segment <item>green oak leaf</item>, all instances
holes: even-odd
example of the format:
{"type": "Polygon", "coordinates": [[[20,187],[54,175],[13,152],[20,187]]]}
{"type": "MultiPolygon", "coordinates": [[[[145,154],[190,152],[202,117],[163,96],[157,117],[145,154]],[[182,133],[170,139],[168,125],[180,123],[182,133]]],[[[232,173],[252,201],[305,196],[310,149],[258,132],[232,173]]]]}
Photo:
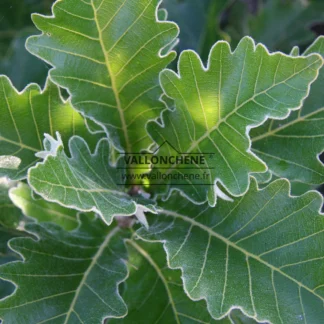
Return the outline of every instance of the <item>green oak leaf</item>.
{"type": "Polygon", "coordinates": [[[30,224],[25,227],[29,232],[37,236],[37,240],[30,238],[12,239],[9,244],[12,250],[23,256],[24,261],[6,264],[0,267],[0,278],[14,282],[17,288],[12,296],[0,301],[0,318],[6,323],[39,323],[43,322],[68,323],[100,323],[104,318],[126,316],[127,309],[118,292],[117,287],[127,276],[127,270],[124,260],[126,256],[126,251],[118,227],[108,227],[99,219],[92,221],[82,215],[80,228],[68,233],[58,226],[50,223],[44,224],[30,224]]]}
{"type": "Polygon", "coordinates": [[[293,45],[303,45],[313,41],[315,34],[311,29],[312,25],[316,23],[320,23],[324,21],[324,3],[320,0],[290,0],[286,1],[278,0],[261,0],[259,7],[260,8],[256,14],[250,13],[242,7],[243,5],[241,1],[237,1],[232,9],[237,13],[229,17],[229,27],[224,29],[231,36],[233,45],[238,43],[241,37],[245,35],[249,35],[259,42],[263,42],[271,51],[279,50],[288,53],[293,45]],[[237,22],[241,22],[236,28],[237,22]],[[238,6],[238,10],[234,9],[238,6]]]}
{"type": "Polygon", "coordinates": [[[127,194],[123,178],[125,171],[124,161],[121,158],[117,167],[112,167],[109,163],[109,143],[108,139],[101,139],[97,145],[95,152],[92,154],[86,142],[81,138],[77,136],[72,137],[69,142],[69,150],[71,157],[66,154],[62,143],[58,134],[58,140],[48,137],[49,150],[39,153],[46,159],[34,167],[29,169],[28,176],[29,183],[34,191],[48,201],[57,203],[65,207],[74,209],[85,212],[93,211],[99,214],[107,224],[111,224],[114,216],[131,216],[135,214],[139,217],[143,212],[148,210],[154,212],[153,202],[140,196],[131,196],[127,194]]]}
{"type": "Polygon", "coordinates": [[[79,135],[87,139],[92,149],[102,135],[98,134],[90,134],[85,123],[85,121],[81,114],[74,110],[68,101],[64,101],[60,94],[59,88],[48,79],[44,90],[41,90],[37,84],[31,84],[21,92],[17,92],[8,78],[0,75],[0,176],[7,176],[12,179],[16,180],[25,178],[27,173],[28,168],[36,164],[40,159],[34,155],[43,149],[43,137],[45,132],[54,135],[55,131],[59,131],[63,138],[65,144],[72,135],[79,135]]]}
{"type": "MultiPolygon", "coordinates": [[[[136,323],[145,318],[147,323],[166,323],[170,324],[177,323],[197,322],[208,323],[218,323],[212,319],[206,308],[206,303],[202,301],[197,303],[194,302],[187,297],[183,289],[180,275],[180,271],[175,271],[168,268],[164,251],[161,244],[153,244],[140,241],[127,240],[126,244],[128,252],[129,276],[124,283],[124,288],[122,293],[122,297],[128,308],[128,314],[125,318],[117,320],[113,320],[112,323],[136,323]]],[[[219,323],[232,324],[228,318],[219,323]]]]}
{"type": "Polygon", "coordinates": [[[27,49],[53,66],[50,75],[54,82],[67,89],[72,96],[72,105],[87,116],[101,123],[106,129],[114,145],[121,151],[136,152],[149,146],[151,141],[145,130],[144,126],[149,119],[157,118],[165,106],[159,99],[162,93],[159,83],[159,73],[164,68],[175,58],[175,52],[161,53],[169,44],[173,44],[178,34],[178,28],[175,23],[157,20],[158,4],[160,0],[127,0],[119,1],[97,0],[63,0],[55,3],[52,9],[54,16],[48,17],[33,14],[33,20],[38,29],[42,31],[42,35],[29,38],[27,45],[27,49]]]}
{"type": "Polygon", "coordinates": [[[226,314],[233,308],[241,308],[248,316],[253,317],[258,321],[268,321],[272,323],[294,324],[299,323],[321,323],[324,316],[324,280],[323,276],[324,262],[324,216],[319,212],[323,200],[318,192],[309,192],[299,197],[290,196],[289,182],[285,179],[274,182],[260,191],[254,178],[248,191],[243,197],[237,198],[232,202],[222,200],[213,208],[206,204],[202,206],[195,205],[182,198],[179,194],[171,196],[169,200],[161,203],[160,213],[158,217],[152,216],[150,223],[150,230],[140,229],[138,235],[143,239],[163,242],[167,255],[169,266],[173,269],[181,269],[184,287],[189,297],[194,300],[206,299],[210,314],[216,319],[226,314]]]}
{"type": "Polygon", "coordinates": [[[183,289],[180,273],[180,271],[171,270],[166,263],[166,256],[161,244],[148,243],[138,240],[126,240],[128,254],[129,276],[123,284],[122,297],[127,305],[128,309],[128,315],[122,319],[110,320],[111,323],[140,323],[141,319],[145,318],[146,323],[169,323],[167,324],[194,323],[230,324],[253,323],[257,323],[252,319],[248,318],[236,309],[231,312],[230,316],[218,321],[213,319],[208,312],[204,301],[194,302],[186,295],[183,289]]]}
{"type": "MultiPolygon", "coordinates": [[[[301,109],[297,112],[293,112],[287,120],[283,121],[269,121],[261,127],[252,130],[250,134],[252,138],[252,151],[264,160],[267,164],[271,172],[277,176],[287,178],[292,181],[296,181],[311,185],[318,185],[324,182],[324,167],[319,158],[324,149],[324,104],[323,95],[324,69],[320,69],[318,78],[312,85],[309,96],[305,100],[301,109]]],[[[321,36],[307,49],[304,55],[308,55],[312,53],[320,53],[324,58],[324,37],[321,36]]]]}
{"type": "Polygon", "coordinates": [[[248,134],[249,129],[264,123],[267,118],[280,119],[286,118],[291,110],[298,109],[309,92],[309,86],[317,77],[318,71],[322,65],[322,59],[317,53],[306,57],[293,57],[278,53],[270,54],[262,44],[255,45],[251,38],[245,37],[233,53],[227,42],[218,42],[211,51],[207,68],[203,66],[199,57],[192,51],[184,51],[179,58],[179,75],[169,69],[161,73],[161,84],[167,96],[175,100],[176,107],[175,111],[166,110],[162,115],[163,123],[151,122],[146,126],[154,141],[161,146],[158,155],[170,155],[170,145],[175,149],[172,154],[184,156],[196,154],[205,156],[205,165],[192,165],[191,170],[182,171],[180,165],[163,165],[163,169],[157,170],[168,175],[190,174],[199,177],[186,179],[172,179],[171,188],[180,190],[189,198],[197,202],[205,202],[207,197],[210,204],[214,205],[216,201],[216,183],[220,182],[231,195],[238,196],[245,193],[249,185],[249,174],[255,172],[263,172],[267,170],[266,165],[250,151],[251,143],[248,134]],[[168,141],[169,145],[162,145],[168,141]]]}
{"type": "Polygon", "coordinates": [[[20,208],[24,215],[35,219],[39,222],[52,222],[56,224],[61,226],[64,230],[72,230],[76,228],[78,224],[77,214],[75,210],[66,208],[60,205],[55,203],[49,202],[39,197],[35,197],[31,189],[28,185],[23,183],[19,183],[17,187],[11,189],[9,193],[10,198],[14,205],[20,208]]]}

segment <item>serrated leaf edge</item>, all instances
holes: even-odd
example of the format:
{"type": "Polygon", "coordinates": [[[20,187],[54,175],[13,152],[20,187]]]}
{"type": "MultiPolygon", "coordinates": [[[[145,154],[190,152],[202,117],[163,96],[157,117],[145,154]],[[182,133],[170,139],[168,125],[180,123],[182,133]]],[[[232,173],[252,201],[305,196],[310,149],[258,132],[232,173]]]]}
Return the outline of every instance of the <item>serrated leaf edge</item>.
{"type": "MultiPolygon", "coordinates": [[[[267,137],[270,135],[280,131],[298,122],[306,119],[311,116],[316,114],[324,110],[324,106],[312,112],[301,117],[299,116],[294,120],[283,125],[283,126],[279,127],[274,130],[268,131],[259,136],[252,138],[251,141],[252,143],[259,140],[267,137]]],[[[290,55],[293,55],[293,53],[298,51],[297,57],[299,56],[303,57],[307,57],[314,54],[318,54],[322,57],[323,63],[324,61],[323,57],[317,52],[306,54],[308,55],[304,56],[305,53],[320,40],[324,40],[324,36],[321,35],[315,39],[308,47],[304,52],[300,54],[300,48],[297,46],[293,47],[290,55]]],[[[268,181],[263,183],[267,183],[271,181],[273,175],[280,178],[281,176],[272,170],[268,169],[271,175],[268,181]]],[[[320,159],[321,154],[324,152],[324,148],[320,153],[316,154],[316,158],[319,163],[324,167],[324,163],[320,159]]],[[[309,183],[298,180],[293,182],[298,183],[316,185],[320,185],[317,183],[309,183]]],[[[324,68],[323,66],[318,70],[318,74],[324,68]]],[[[310,92],[310,88],[307,96],[303,101],[307,99],[310,92]]],[[[302,168],[305,168],[305,166],[297,164],[299,166],[302,168]]],[[[303,102],[300,108],[300,113],[303,106],[303,102]]],[[[279,159],[276,157],[271,155],[272,158],[279,159]]],[[[292,164],[296,164],[292,161],[288,162],[292,164]]],[[[260,152],[265,155],[267,153],[260,152]]],[[[253,149],[257,152],[259,150],[253,149]]],[[[318,79],[317,79],[312,82],[314,82],[318,79]]]]}
{"type": "MultiPolygon", "coordinates": [[[[158,15],[159,10],[164,8],[160,8],[160,7],[164,0],[159,0],[155,12],[155,22],[160,24],[173,23],[177,30],[177,36],[163,47],[159,50],[158,57],[163,58],[173,53],[176,59],[177,53],[173,48],[178,44],[179,40],[180,29],[177,23],[173,21],[167,21],[159,20],[158,15]],[[166,49],[168,49],[165,54],[162,55],[162,52],[166,49]]],[[[61,86],[51,78],[51,71],[56,69],[50,62],[36,54],[33,53],[29,50],[27,45],[29,40],[33,37],[40,37],[46,34],[43,30],[41,34],[29,36],[26,40],[25,45],[25,49],[32,55],[52,66],[48,73],[48,78],[56,85],[59,87],[61,86]]],[[[53,7],[62,0],[56,0],[51,7],[51,15],[45,15],[37,13],[32,14],[32,18],[34,14],[35,15],[45,18],[55,18],[53,7]]],[[[104,132],[109,139],[110,134],[105,128],[105,124],[98,121],[94,118],[86,115],[86,119],[89,119],[98,125],[102,127],[104,132]]],[[[118,152],[123,153],[125,152],[125,148],[121,149],[111,141],[111,144],[118,152]]],[[[163,91],[158,101],[164,105],[166,109],[168,109],[166,103],[162,98],[164,94],[163,95],[163,91]]],[[[159,116],[149,120],[145,123],[144,127],[146,130],[146,126],[150,121],[157,120],[161,117],[159,116]]],[[[72,105],[71,100],[70,102],[71,106],[79,113],[83,116],[85,116],[85,114],[72,105]]],[[[72,98],[71,92],[67,88],[63,88],[68,92],[70,98],[72,98]]],[[[90,4],[93,8],[93,0],[90,0],[89,6],[90,4]]],[[[118,111],[122,111],[122,109],[118,106],[118,111]]],[[[159,76],[159,83],[162,90],[162,88],[159,76]]],[[[151,143],[146,149],[148,149],[153,144],[151,143]]],[[[124,129],[124,135],[128,133],[124,129]]],[[[87,124],[88,130],[92,133],[89,128],[87,124]]],[[[164,110],[163,108],[161,114],[164,110]]]]}
{"type": "MultiPolygon", "coordinates": [[[[109,243],[111,239],[120,229],[119,227],[115,227],[111,232],[109,232],[102,244],[100,246],[97,252],[93,258],[87,270],[83,276],[77,289],[76,294],[70,306],[69,312],[65,315],[67,316],[64,324],[67,323],[68,317],[69,319],[68,313],[72,313],[73,309],[73,304],[78,298],[77,294],[80,292],[80,288],[87,278],[87,275],[92,269],[95,264],[96,260],[100,257],[103,250],[109,243]]],[[[104,324],[105,320],[109,318],[123,318],[127,316],[128,312],[128,308],[121,295],[118,288],[121,283],[126,281],[129,276],[129,271],[127,267],[127,260],[120,259],[125,264],[126,272],[126,276],[121,280],[116,283],[116,287],[115,294],[119,297],[120,301],[124,304],[126,311],[125,315],[118,317],[112,316],[104,317],[101,323],[104,324]]],[[[14,261],[10,262],[10,264],[20,263],[24,263],[26,261],[24,255],[16,250],[11,246],[11,243],[22,238],[13,238],[8,241],[7,245],[9,246],[12,251],[20,256],[22,260],[14,261]]],[[[0,274],[0,279],[1,279],[14,285],[15,289],[12,294],[1,299],[0,298],[0,302],[1,302],[15,295],[16,292],[19,287],[15,282],[7,279],[2,278],[0,274]]],[[[38,242],[40,241],[40,237],[32,231],[25,229],[25,232],[33,235],[36,239],[27,237],[24,239],[29,239],[38,242]]],[[[72,233],[78,231],[81,225],[80,220],[78,214],[78,222],[79,226],[75,229],[71,231],[72,233]]],[[[62,227],[58,225],[56,226],[64,231],[62,227]]],[[[125,244],[125,240],[123,240],[124,246],[125,244]]],[[[28,302],[29,304],[33,302],[28,302]]]]}
{"type": "MultiPolygon", "coordinates": [[[[164,71],[169,71],[175,74],[176,77],[180,80],[181,78],[179,73],[181,57],[186,53],[190,53],[196,56],[199,60],[202,69],[205,72],[209,71],[212,57],[211,56],[215,47],[219,44],[225,44],[229,49],[231,55],[233,55],[243,41],[247,38],[253,45],[253,52],[259,46],[263,48],[269,56],[280,55],[284,57],[287,57],[298,60],[299,56],[295,57],[281,52],[275,52],[271,53],[265,45],[261,43],[256,43],[250,36],[246,36],[240,40],[240,41],[236,48],[232,51],[230,44],[226,41],[221,40],[215,43],[210,50],[206,68],[198,53],[193,50],[185,50],[181,52],[177,65],[177,73],[167,68],[161,71],[159,77],[161,86],[164,92],[160,99],[167,108],[162,111],[157,119],[152,119],[147,122],[145,126],[147,132],[153,143],[157,144],[147,129],[148,122],[156,122],[161,128],[165,128],[163,114],[171,110],[167,107],[167,103],[163,99],[163,95],[171,99],[166,93],[162,85],[161,78],[164,71]]],[[[323,66],[324,60],[318,53],[313,53],[302,57],[305,58],[312,56],[317,56],[322,63],[322,66],[317,70],[315,79],[309,83],[305,97],[301,99],[298,107],[288,108],[287,114],[281,118],[269,118],[269,115],[266,115],[263,121],[258,124],[251,126],[247,126],[245,134],[249,142],[249,147],[246,152],[246,153],[250,154],[262,163],[266,168],[265,172],[269,171],[267,164],[262,159],[252,152],[252,141],[249,134],[251,129],[259,127],[269,119],[276,120],[283,120],[289,117],[292,112],[301,109],[304,101],[309,95],[312,83],[316,81],[320,71],[323,66]]],[[[215,179],[213,188],[214,192],[214,201],[210,202],[207,197],[205,201],[198,203],[195,201],[182,190],[175,188],[171,188],[167,185],[169,189],[166,193],[157,195],[166,197],[166,201],[169,198],[173,191],[177,191],[181,193],[181,195],[191,202],[197,205],[203,204],[208,201],[210,206],[213,207],[217,204],[217,181],[233,196],[236,197],[244,196],[250,188],[251,176],[255,172],[248,172],[248,185],[246,190],[240,195],[233,195],[218,177],[215,179]]]]}

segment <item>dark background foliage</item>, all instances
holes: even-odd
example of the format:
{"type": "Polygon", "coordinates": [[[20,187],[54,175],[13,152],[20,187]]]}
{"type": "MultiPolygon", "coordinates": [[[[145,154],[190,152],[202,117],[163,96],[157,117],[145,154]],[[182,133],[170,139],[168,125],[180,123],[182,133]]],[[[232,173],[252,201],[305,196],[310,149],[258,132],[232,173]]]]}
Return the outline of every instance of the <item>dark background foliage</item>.
{"type": "MultiPolygon", "coordinates": [[[[233,49],[244,35],[250,35],[258,42],[265,44],[272,51],[281,51],[289,54],[293,46],[299,46],[302,52],[318,35],[324,35],[324,0],[163,0],[162,5],[168,12],[168,19],[177,22],[180,27],[180,41],[176,47],[178,52],[187,49],[193,49],[200,54],[204,62],[207,61],[210,48],[217,40],[229,40],[233,49]]],[[[50,14],[53,0],[1,0],[0,5],[0,73],[8,76],[20,91],[30,82],[35,82],[43,86],[49,69],[48,65],[27,52],[24,46],[27,36],[39,33],[33,25],[31,18],[32,13],[50,14]]],[[[170,67],[176,69],[176,62],[170,67]]]]}

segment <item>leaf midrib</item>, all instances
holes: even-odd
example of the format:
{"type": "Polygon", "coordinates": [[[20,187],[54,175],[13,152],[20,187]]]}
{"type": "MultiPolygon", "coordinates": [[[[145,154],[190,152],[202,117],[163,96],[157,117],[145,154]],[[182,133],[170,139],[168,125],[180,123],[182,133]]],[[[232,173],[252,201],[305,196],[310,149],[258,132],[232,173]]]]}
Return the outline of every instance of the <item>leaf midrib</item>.
{"type": "Polygon", "coordinates": [[[120,118],[121,124],[125,139],[126,149],[129,152],[131,152],[131,147],[129,137],[127,130],[127,126],[124,114],[119,96],[119,92],[116,85],[116,81],[110,65],[110,62],[107,51],[106,51],[103,39],[102,32],[101,27],[100,29],[99,21],[97,16],[97,12],[100,7],[97,9],[94,5],[93,0],[91,0],[90,3],[94,13],[94,19],[98,32],[100,45],[103,53],[104,54],[106,69],[107,67],[107,72],[111,80],[111,85],[115,98],[120,118]]]}
{"type": "Polygon", "coordinates": [[[74,308],[79,297],[80,293],[82,289],[86,284],[86,281],[91,272],[93,268],[97,263],[98,260],[101,256],[105,249],[108,245],[112,237],[119,231],[119,227],[115,227],[106,237],[102,244],[100,246],[97,252],[92,259],[92,260],[87,270],[84,274],[76,290],[75,295],[71,303],[68,311],[66,315],[66,320],[65,318],[64,324],[67,324],[71,315],[74,310],[74,308]]]}
{"type": "MultiPolygon", "coordinates": [[[[278,85],[286,83],[289,80],[302,72],[318,62],[320,59],[313,62],[299,71],[293,74],[288,78],[272,85],[268,88],[259,92],[254,94],[254,95],[237,106],[228,114],[217,122],[215,126],[207,130],[206,134],[200,137],[198,140],[194,141],[186,153],[189,153],[199,145],[205,138],[209,137],[212,132],[218,129],[221,124],[225,122],[226,122],[226,120],[240,109],[260,95],[266,93],[278,85]]],[[[294,109],[295,108],[290,108],[290,110],[294,109]]],[[[168,79],[171,81],[169,78],[168,79]]]]}
{"type": "Polygon", "coordinates": [[[179,319],[177,310],[174,302],[173,297],[166,279],[163,274],[161,270],[154,260],[151,258],[149,254],[136,243],[132,240],[125,240],[125,242],[129,244],[139,252],[150,264],[155,270],[163,283],[164,286],[167,292],[167,293],[175,318],[177,324],[181,324],[179,319]]]}
{"type": "MultiPolygon", "coordinates": [[[[237,106],[227,115],[218,121],[215,126],[214,126],[209,129],[207,129],[206,133],[199,138],[199,139],[194,141],[186,152],[186,154],[190,153],[196,148],[197,148],[202,141],[207,138],[210,138],[211,133],[219,128],[219,127],[222,123],[226,122],[227,119],[248,103],[252,101],[258,96],[262,94],[266,93],[278,85],[286,83],[289,80],[302,72],[318,62],[320,60],[323,62],[322,58],[318,55],[319,59],[313,62],[297,72],[292,74],[290,77],[284,80],[277,83],[275,83],[268,88],[259,92],[254,94],[254,95],[237,106]]],[[[167,74],[165,75],[170,83],[177,89],[176,85],[174,84],[167,74]]],[[[169,168],[166,172],[168,174],[173,170],[175,169],[177,165],[173,165],[175,166],[169,168]]],[[[293,108],[289,108],[291,112],[294,108],[294,106],[293,108]]],[[[179,89],[178,92],[180,92],[179,89]]]]}
{"type": "Polygon", "coordinates": [[[251,253],[219,234],[219,233],[215,232],[206,226],[194,220],[187,216],[180,214],[176,212],[163,209],[159,209],[158,212],[165,215],[181,219],[188,223],[189,223],[202,229],[210,235],[215,237],[223,242],[228,246],[230,246],[235,249],[239,251],[248,257],[250,257],[256,260],[272,270],[277,272],[284,276],[295,283],[300,287],[305,289],[312,294],[317,297],[324,303],[324,298],[316,293],[315,291],[306,286],[302,283],[282,271],[278,268],[274,266],[262,259],[258,256],[251,253]]]}

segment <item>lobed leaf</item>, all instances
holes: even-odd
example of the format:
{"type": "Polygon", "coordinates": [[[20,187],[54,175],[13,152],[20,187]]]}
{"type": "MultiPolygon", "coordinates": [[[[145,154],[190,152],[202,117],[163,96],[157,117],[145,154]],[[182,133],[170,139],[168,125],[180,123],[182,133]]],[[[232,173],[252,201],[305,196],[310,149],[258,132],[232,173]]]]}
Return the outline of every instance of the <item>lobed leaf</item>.
{"type": "MultiPolygon", "coordinates": [[[[175,148],[174,154],[184,156],[191,154],[205,155],[206,161],[205,165],[192,165],[192,170],[186,172],[199,176],[185,181],[173,179],[171,189],[181,190],[187,197],[196,202],[204,202],[207,198],[211,205],[215,205],[217,188],[215,186],[219,181],[231,195],[238,196],[243,195],[249,187],[249,173],[266,172],[266,165],[250,151],[251,143],[248,134],[249,129],[264,123],[267,118],[278,119],[285,119],[291,110],[299,108],[309,92],[309,86],[317,77],[322,61],[321,57],[315,54],[304,57],[287,56],[281,53],[270,54],[262,44],[255,45],[251,38],[246,36],[232,53],[227,42],[218,42],[211,51],[207,68],[204,67],[196,53],[191,51],[183,51],[179,61],[179,75],[168,69],[161,74],[161,84],[167,96],[175,100],[176,108],[175,112],[166,110],[162,115],[163,123],[152,122],[148,123],[148,131],[156,143],[160,145],[167,142],[175,148]]],[[[163,166],[162,173],[180,175],[184,173],[178,164],[163,166]]],[[[157,153],[161,156],[170,154],[169,147],[164,144],[157,153]]]]}
{"type": "MultiPolygon", "coordinates": [[[[129,270],[129,276],[125,282],[122,296],[128,308],[128,315],[124,318],[112,321],[112,323],[138,323],[144,318],[147,323],[183,323],[192,322],[215,323],[209,314],[203,301],[196,303],[191,300],[184,293],[179,272],[171,270],[167,267],[165,254],[161,245],[157,244],[146,243],[141,241],[127,240],[126,243],[130,265],[129,270]]],[[[221,323],[231,324],[230,319],[224,319],[221,323]]]]}
{"type": "Polygon", "coordinates": [[[144,318],[147,323],[211,323],[228,324],[257,323],[253,320],[245,316],[238,310],[232,310],[230,316],[218,321],[213,319],[208,313],[205,302],[193,302],[184,292],[180,275],[180,271],[175,271],[168,268],[164,251],[161,244],[156,244],[148,243],[138,240],[126,240],[129,260],[129,276],[124,283],[122,295],[128,308],[128,315],[122,319],[110,320],[113,323],[137,323],[144,318]]]}
{"type": "MultiPolygon", "coordinates": [[[[313,84],[309,95],[305,100],[301,109],[297,112],[292,113],[290,117],[284,121],[269,121],[262,126],[251,131],[252,143],[252,151],[263,159],[267,164],[271,172],[277,176],[287,178],[292,181],[296,181],[313,185],[318,185],[324,182],[324,168],[319,158],[324,149],[324,102],[322,97],[324,77],[324,70],[321,68],[318,78],[313,84]]],[[[304,56],[314,53],[318,53],[324,58],[324,37],[320,37],[305,51],[304,56]]]]}
{"type": "Polygon", "coordinates": [[[175,52],[160,53],[169,45],[173,43],[178,34],[177,24],[158,20],[157,16],[159,0],[145,0],[141,1],[133,0],[114,1],[102,0],[63,0],[55,3],[52,9],[54,16],[48,17],[33,14],[33,20],[37,27],[44,33],[40,36],[31,37],[27,43],[28,50],[53,66],[50,75],[54,82],[67,89],[72,96],[72,105],[86,115],[100,123],[104,126],[115,146],[121,151],[136,152],[149,146],[151,142],[144,128],[147,121],[158,116],[164,107],[163,103],[159,101],[162,91],[160,87],[158,78],[160,71],[168,65],[175,57],[175,52]]]}
{"type": "Polygon", "coordinates": [[[324,282],[323,277],[324,261],[323,257],[324,247],[324,217],[319,211],[322,204],[322,197],[316,192],[310,192],[300,197],[292,197],[289,193],[290,189],[288,180],[277,180],[262,190],[258,190],[256,181],[253,180],[245,196],[235,199],[233,203],[221,200],[214,209],[207,205],[197,206],[181,198],[179,194],[173,196],[167,201],[162,203],[159,217],[153,217],[149,231],[140,228],[137,235],[146,240],[163,242],[167,254],[168,264],[172,269],[181,268],[184,287],[189,297],[194,300],[206,299],[210,314],[216,319],[223,317],[233,309],[239,307],[249,316],[259,321],[268,321],[272,323],[320,323],[324,315],[324,282]]]}
{"type": "Polygon", "coordinates": [[[7,176],[12,179],[16,180],[25,178],[29,168],[41,160],[34,155],[44,149],[42,141],[44,133],[48,133],[54,135],[55,131],[59,131],[63,137],[64,143],[67,143],[69,138],[73,135],[80,135],[87,139],[91,147],[95,147],[95,145],[101,136],[100,134],[90,134],[88,130],[83,117],[71,107],[70,103],[64,101],[60,94],[59,88],[48,79],[44,90],[41,90],[37,84],[31,84],[21,92],[17,92],[8,78],[0,75],[0,176],[7,176]]]}
{"type": "Polygon", "coordinates": [[[64,151],[63,145],[59,138],[57,142],[53,138],[49,137],[51,148],[47,151],[41,153],[45,158],[44,162],[38,164],[34,167],[29,169],[28,176],[29,183],[34,191],[48,201],[55,202],[65,207],[75,209],[81,211],[93,211],[99,214],[107,224],[111,224],[114,216],[131,216],[142,212],[148,210],[155,213],[155,209],[151,201],[140,196],[131,197],[126,191],[123,177],[125,170],[122,159],[117,167],[112,167],[109,163],[109,144],[108,139],[104,139],[100,140],[94,153],[92,155],[87,144],[82,138],[75,136],[70,139],[69,144],[69,150],[72,157],[68,157],[64,151]]]}
{"type": "Polygon", "coordinates": [[[27,238],[14,239],[10,241],[10,247],[24,258],[24,262],[13,262],[0,267],[0,277],[14,283],[17,287],[13,295],[0,301],[0,318],[6,323],[40,323],[45,322],[66,323],[99,323],[109,317],[121,317],[126,315],[127,309],[118,292],[117,285],[127,277],[127,271],[124,261],[126,251],[118,229],[105,226],[100,219],[92,221],[83,216],[81,227],[72,232],[66,232],[56,225],[52,224],[27,224],[28,231],[37,236],[38,240],[27,238]]]}

